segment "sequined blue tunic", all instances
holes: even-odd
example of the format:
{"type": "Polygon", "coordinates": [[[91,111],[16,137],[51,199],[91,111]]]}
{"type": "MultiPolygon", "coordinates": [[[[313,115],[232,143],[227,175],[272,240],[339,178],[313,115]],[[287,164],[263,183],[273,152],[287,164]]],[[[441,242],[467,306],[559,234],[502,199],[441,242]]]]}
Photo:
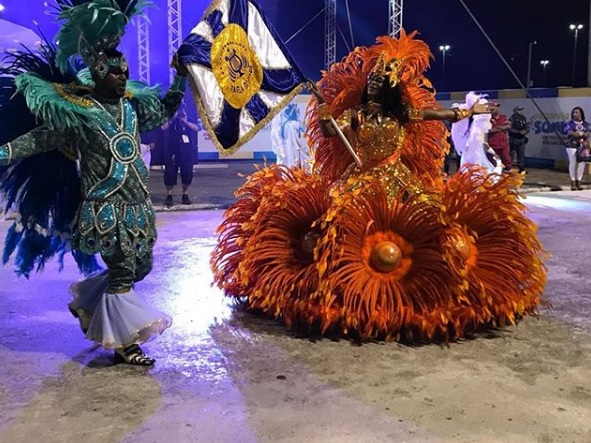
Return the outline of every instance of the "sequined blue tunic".
{"type": "Polygon", "coordinates": [[[0,165],[5,165],[28,156],[55,149],[79,152],[82,201],[74,229],[72,244],[74,248],[89,254],[98,253],[106,257],[118,254],[142,256],[151,250],[156,239],[155,219],[148,188],[148,170],[142,158],[139,146],[139,133],[158,127],[174,115],[183,98],[185,85],[183,79],[177,78],[168,93],[160,100],[152,100],[149,107],[145,102],[123,97],[117,102],[105,102],[96,97],[87,96],[85,100],[90,100],[94,118],[92,127],[85,128],[84,137],[69,129],[58,130],[45,127],[38,128],[6,145],[0,147],[0,165]]]}

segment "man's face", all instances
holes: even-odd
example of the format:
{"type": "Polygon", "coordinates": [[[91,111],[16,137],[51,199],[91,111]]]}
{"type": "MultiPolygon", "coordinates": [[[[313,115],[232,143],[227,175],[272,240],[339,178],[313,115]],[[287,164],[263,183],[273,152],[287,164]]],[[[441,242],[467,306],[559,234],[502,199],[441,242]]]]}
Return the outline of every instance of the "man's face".
{"type": "Polygon", "coordinates": [[[494,116],[498,115],[499,111],[499,106],[497,105],[492,105],[490,106],[491,114],[494,116]]]}
{"type": "Polygon", "coordinates": [[[108,72],[106,76],[102,79],[96,79],[96,83],[101,85],[101,89],[111,96],[123,97],[126,91],[126,83],[128,76],[128,71],[123,71],[122,67],[110,67],[108,72]]]}

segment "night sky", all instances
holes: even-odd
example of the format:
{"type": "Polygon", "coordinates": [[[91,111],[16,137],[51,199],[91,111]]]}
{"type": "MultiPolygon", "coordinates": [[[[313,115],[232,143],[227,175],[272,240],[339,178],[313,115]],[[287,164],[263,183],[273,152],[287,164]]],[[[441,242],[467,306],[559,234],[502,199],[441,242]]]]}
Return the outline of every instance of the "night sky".
{"type": "MultiPolygon", "coordinates": [[[[529,42],[538,40],[533,48],[531,76],[534,86],[571,86],[574,34],[567,26],[571,23],[582,23],[586,26],[579,32],[576,76],[577,86],[585,86],[587,75],[589,0],[499,0],[487,2],[483,0],[464,0],[466,4],[524,84],[525,83],[529,42]],[[550,60],[544,81],[540,62],[543,58],[550,60]]],[[[448,44],[452,47],[446,56],[444,90],[478,90],[520,87],[464,8],[459,0],[404,0],[403,25],[407,31],[418,30],[421,38],[429,44],[435,56],[428,74],[437,88],[441,91],[442,69],[440,45],[448,44]]],[[[371,44],[377,35],[387,33],[388,2],[379,0],[348,0],[356,46],[371,44]]],[[[261,0],[261,5],[276,17],[273,21],[284,40],[288,39],[324,6],[324,0],[261,0]]],[[[318,72],[323,66],[323,19],[320,17],[287,44],[306,74],[313,78],[318,78],[318,72]]],[[[336,0],[339,14],[338,27],[350,43],[350,35],[344,0],[336,0]]],[[[348,51],[343,39],[337,32],[337,59],[342,58],[348,51]]]]}
{"type": "MultiPolygon", "coordinates": [[[[520,78],[525,83],[529,42],[535,40],[539,43],[533,47],[532,74],[533,86],[571,86],[574,34],[567,26],[572,22],[585,24],[578,37],[576,86],[584,86],[587,78],[589,0],[499,0],[488,2],[481,0],[464,0],[477,19],[520,78]],[[551,60],[543,82],[540,59],[551,60]]],[[[428,75],[439,91],[483,90],[520,87],[458,0],[405,0],[403,24],[407,31],[418,30],[421,38],[429,44],[435,56],[428,75]],[[446,56],[444,84],[442,84],[441,44],[449,44],[451,48],[446,56]]],[[[388,33],[388,2],[384,0],[337,0],[339,30],[344,34],[347,42],[337,32],[337,61],[348,52],[351,41],[345,4],[349,3],[355,45],[369,45],[380,35],[388,33]]],[[[324,7],[324,0],[259,0],[259,4],[267,13],[284,41],[289,39],[324,7]]],[[[324,63],[324,19],[322,14],[286,44],[305,74],[312,79],[318,79],[324,63]]],[[[151,40],[152,58],[152,79],[166,83],[168,59],[167,47],[166,0],[155,0],[159,8],[150,10],[149,15],[153,24],[151,40]]],[[[44,0],[0,0],[7,7],[0,17],[33,28],[32,21],[37,20],[48,35],[52,35],[57,28],[51,15],[45,14],[44,0]]],[[[186,34],[195,25],[210,1],[204,0],[183,0],[183,22],[186,34]]],[[[135,38],[135,32],[131,32],[125,49],[133,67],[135,38]]]]}

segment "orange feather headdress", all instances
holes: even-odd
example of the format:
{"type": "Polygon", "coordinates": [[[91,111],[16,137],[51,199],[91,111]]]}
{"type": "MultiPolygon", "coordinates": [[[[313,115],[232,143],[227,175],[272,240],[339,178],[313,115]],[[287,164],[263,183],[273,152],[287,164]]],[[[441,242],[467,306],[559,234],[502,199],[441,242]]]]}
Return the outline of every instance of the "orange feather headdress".
{"type": "MultiPolygon", "coordinates": [[[[438,107],[431,84],[424,74],[433,56],[427,44],[420,40],[415,40],[416,32],[407,33],[402,29],[398,38],[383,36],[378,37],[374,46],[356,48],[340,62],[333,64],[329,70],[324,72],[318,85],[325,98],[332,116],[339,117],[345,110],[359,106],[366,86],[367,78],[372,72],[385,74],[389,79],[391,86],[397,85],[402,91],[406,104],[413,108],[434,108],[438,107]]],[[[446,137],[444,126],[439,122],[425,122],[420,131],[407,130],[408,147],[403,149],[403,159],[411,169],[432,185],[430,176],[435,176],[443,161],[444,153],[439,142],[446,137]],[[424,174],[418,171],[419,168],[429,170],[424,174]],[[430,151],[427,155],[422,155],[424,151],[430,151]],[[416,152],[419,145],[420,154],[416,152]],[[427,142],[422,144],[418,139],[427,142]]],[[[309,144],[315,151],[314,170],[335,179],[342,174],[351,162],[351,158],[342,142],[336,138],[328,139],[323,136],[320,126],[316,99],[312,100],[308,106],[307,115],[307,132],[309,144]]]]}

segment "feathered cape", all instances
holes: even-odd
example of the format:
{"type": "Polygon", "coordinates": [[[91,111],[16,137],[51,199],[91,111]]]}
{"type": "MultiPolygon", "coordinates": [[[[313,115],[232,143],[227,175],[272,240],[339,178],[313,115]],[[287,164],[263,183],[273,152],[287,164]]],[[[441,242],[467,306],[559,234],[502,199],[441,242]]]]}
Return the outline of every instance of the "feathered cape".
{"type": "MultiPolygon", "coordinates": [[[[0,193],[3,198],[6,212],[13,212],[14,221],[6,236],[1,260],[5,265],[15,252],[16,273],[28,277],[33,270],[42,270],[47,260],[57,255],[62,266],[65,254],[71,252],[81,272],[88,274],[100,269],[95,258],[71,249],[69,240],[73,230],[77,212],[81,201],[80,182],[76,161],[77,153],[65,147],[56,150],[35,155],[8,166],[0,166],[0,193]]],[[[84,139],[88,129],[95,129],[97,110],[85,96],[92,91],[92,85],[81,66],[69,65],[69,70],[65,74],[56,68],[56,46],[46,41],[38,53],[25,48],[7,57],[5,66],[0,69],[0,145],[11,141],[43,124],[54,131],[67,129],[84,139]]],[[[158,87],[150,88],[138,82],[128,82],[128,96],[139,105],[148,109],[159,106],[160,92],[158,87]]]]}

